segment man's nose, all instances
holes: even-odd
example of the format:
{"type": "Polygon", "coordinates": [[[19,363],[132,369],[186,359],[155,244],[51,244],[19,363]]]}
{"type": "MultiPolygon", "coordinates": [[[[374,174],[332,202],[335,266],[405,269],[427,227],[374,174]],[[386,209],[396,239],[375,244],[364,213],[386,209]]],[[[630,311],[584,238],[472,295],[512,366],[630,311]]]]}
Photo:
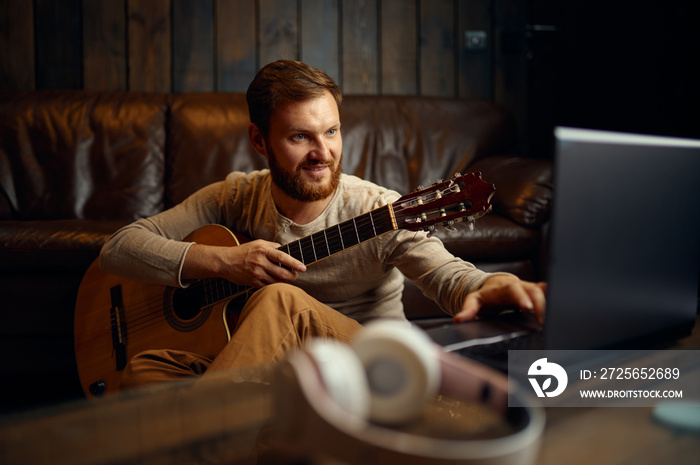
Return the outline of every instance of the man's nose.
{"type": "Polygon", "coordinates": [[[312,150],[311,149],[310,158],[323,161],[327,161],[331,159],[331,150],[329,142],[324,140],[323,138],[319,138],[315,140],[312,150]]]}

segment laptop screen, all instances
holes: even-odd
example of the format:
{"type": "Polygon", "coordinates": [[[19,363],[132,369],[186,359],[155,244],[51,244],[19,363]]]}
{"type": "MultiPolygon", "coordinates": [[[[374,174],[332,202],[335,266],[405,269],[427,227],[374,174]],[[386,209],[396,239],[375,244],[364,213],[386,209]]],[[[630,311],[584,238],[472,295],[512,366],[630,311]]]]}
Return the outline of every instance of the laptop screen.
{"type": "Polygon", "coordinates": [[[556,146],[554,199],[548,275],[549,286],[545,344],[550,349],[584,349],[634,345],[662,334],[691,329],[697,313],[700,266],[700,141],[559,127],[555,131],[556,146]]]}

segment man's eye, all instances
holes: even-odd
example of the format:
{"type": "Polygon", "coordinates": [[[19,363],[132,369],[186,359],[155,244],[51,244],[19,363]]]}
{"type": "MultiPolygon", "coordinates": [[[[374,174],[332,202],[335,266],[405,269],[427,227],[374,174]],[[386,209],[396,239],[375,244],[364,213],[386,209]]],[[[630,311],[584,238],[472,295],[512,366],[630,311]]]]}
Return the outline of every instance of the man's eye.
{"type": "Polygon", "coordinates": [[[330,136],[332,136],[336,134],[337,130],[335,129],[330,129],[327,134],[330,136]]]}
{"type": "Polygon", "coordinates": [[[294,140],[301,141],[305,139],[305,136],[302,134],[297,134],[293,136],[293,138],[294,140]]]}

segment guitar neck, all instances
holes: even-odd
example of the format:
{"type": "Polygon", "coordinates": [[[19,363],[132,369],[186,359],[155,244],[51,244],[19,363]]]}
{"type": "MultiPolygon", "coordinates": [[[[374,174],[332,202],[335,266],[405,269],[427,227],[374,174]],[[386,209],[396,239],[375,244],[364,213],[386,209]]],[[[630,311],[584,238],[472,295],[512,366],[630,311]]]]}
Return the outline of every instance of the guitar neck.
{"type": "MultiPolygon", "coordinates": [[[[374,210],[297,240],[277,248],[307,265],[309,265],[338,253],[397,228],[391,205],[387,205],[374,210]]],[[[204,296],[205,306],[212,305],[230,298],[251,291],[250,287],[238,285],[222,278],[207,278],[192,284],[201,286],[204,296]]]]}
{"type": "Polygon", "coordinates": [[[387,205],[315,233],[282,246],[278,249],[286,253],[305,264],[309,265],[390,231],[397,229],[390,205],[387,205]]]}

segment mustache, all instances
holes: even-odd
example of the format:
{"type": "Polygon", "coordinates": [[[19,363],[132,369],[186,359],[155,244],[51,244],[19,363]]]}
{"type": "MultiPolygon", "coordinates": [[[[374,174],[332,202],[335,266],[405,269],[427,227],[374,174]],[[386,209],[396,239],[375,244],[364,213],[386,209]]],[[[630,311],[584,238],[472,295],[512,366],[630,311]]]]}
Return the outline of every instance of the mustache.
{"type": "Polygon", "coordinates": [[[314,159],[309,159],[302,162],[301,166],[314,166],[324,164],[331,164],[334,162],[331,160],[327,161],[323,161],[314,159]]]}
{"type": "Polygon", "coordinates": [[[298,167],[299,170],[306,168],[316,168],[325,166],[334,167],[339,163],[332,159],[327,161],[323,161],[314,159],[308,159],[299,164],[298,167]]]}

